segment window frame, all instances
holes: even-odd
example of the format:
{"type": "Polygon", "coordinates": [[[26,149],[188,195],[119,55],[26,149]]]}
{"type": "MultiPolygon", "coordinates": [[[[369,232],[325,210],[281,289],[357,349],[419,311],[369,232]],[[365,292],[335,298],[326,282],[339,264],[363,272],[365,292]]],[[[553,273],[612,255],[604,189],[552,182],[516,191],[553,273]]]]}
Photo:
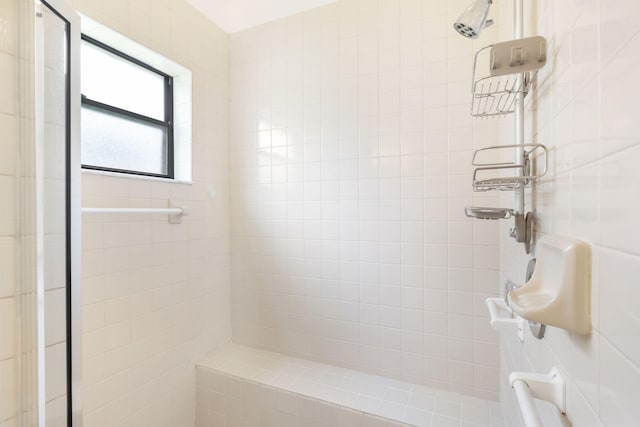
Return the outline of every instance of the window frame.
{"type": "Polygon", "coordinates": [[[165,128],[167,133],[167,163],[166,167],[167,173],[163,174],[101,166],[89,165],[82,163],[81,167],[84,169],[133,175],[161,178],[175,179],[174,154],[174,109],[173,76],[165,73],[155,68],[92,37],[82,33],[81,40],[104,50],[116,56],[159,75],[164,78],[164,120],[160,120],[91,99],[83,94],[81,96],[81,107],[85,107],[141,122],[157,127],[165,128]]]}

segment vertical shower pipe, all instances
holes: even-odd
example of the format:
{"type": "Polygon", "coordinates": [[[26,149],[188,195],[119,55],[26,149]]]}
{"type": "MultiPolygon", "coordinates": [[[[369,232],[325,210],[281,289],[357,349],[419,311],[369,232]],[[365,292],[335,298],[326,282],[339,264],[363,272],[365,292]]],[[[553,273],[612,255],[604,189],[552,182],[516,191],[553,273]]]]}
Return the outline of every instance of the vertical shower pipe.
{"type": "MultiPolygon", "coordinates": [[[[515,144],[520,145],[524,145],[524,92],[525,77],[523,73],[518,76],[517,87],[520,88],[516,98],[515,115],[515,144]]],[[[523,38],[523,0],[514,0],[514,38],[519,39],[523,38]]],[[[525,216],[525,204],[524,187],[520,187],[515,191],[514,202],[514,209],[516,213],[525,216]]],[[[515,151],[515,163],[518,165],[525,165],[525,156],[524,147],[517,147],[515,151]]],[[[517,176],[524,176],[524,170],[518,168],[516,171],[517,176]]],[[[516,217],[516,229],[518,229],[517,219],[516,217]]]]}

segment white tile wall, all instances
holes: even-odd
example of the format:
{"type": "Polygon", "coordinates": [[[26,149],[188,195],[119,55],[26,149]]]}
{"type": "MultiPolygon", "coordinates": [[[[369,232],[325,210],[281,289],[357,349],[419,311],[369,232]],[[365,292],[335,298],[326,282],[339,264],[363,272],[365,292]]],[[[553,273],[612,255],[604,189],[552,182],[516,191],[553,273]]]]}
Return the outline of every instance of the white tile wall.
{"type": "Polygon", "coordinates": [[[464,427],[503,426],[498,403],[369,374],[230,343],[198,364],[197,376],[196,427],[203,427],[215,425],[256,427],[271,426],[285,427],[338,426],[423,426],[434,427],[459,426],[464,427]]]}
{"type": "Polygon", "coordinates": [[[83,383],[84,422],[87,427],[116,426],[188,426],[194,424],[195,392],[195,362],[208,352],[230,339],[229,289],[228,164],[228,89],[229,85],[228,36],[181,0],[143,1],[108,1],[75,0],[74,7],[80,12],[190,69],[193,75],[193,183],[189,185],[82,173],[83,206],[165,207],[168,199],[187,205],[190,211],[181,224],[171,225],[164,216],[93,216],[83,218],[83,383]]]}
{"type": "MultiPolygon", "coordinates": [[[[592,0],[569,2],[539,0],[533,10],[536,26],[531,31],[545,36],[550,40],[551,61],[538,80],[536,108],[527,112],[528,135],[551,148],[551,173],[533,191],[538,218],[537,236],[548,233],[570,236],[590,241],[593,247],[592,321],[594,330],[591,336],[581,337],[550,327],[544,340],[538,341],[528,335],[524,346],[511,337],[501,338],[501,397],[507,425],[518,426],[521,422],[506,376],[513,370],[547,371],[552,366],[558,366],[569,380],[567,419],[575,426],[637,426],[640,415],[637,403],[640,399],[636,386],[640,378],[640,349],[637,338],[640,331],[634,297],[638,295],[636,275],[640,272],[640,247],[634,231],[640,181],[636,165],[640,158],[640,128],[636,119],[637,109],[634,101],[639,92],[633,78],[640,70],[640,32],[630,24],[640,11],[638,2],[629,0],[607,1],[592,0]]],[[[500,239],[501,282],[508,278],[522,281],[527,260],[522,251],[506,234],[506,223],[500,239]]],[[[547,405],[543,409],[545,426],[564,425],[559,414],[547,405]]],[[[510,19],[507,10],[501,19],[510,19]]]]}
{"type": "MultiPolygon", "coordinates": [[[[489,398],[497,398],[498,348],[496,335],[489,329],[482,300],[497,293],[498,225],[470,221],[462,214],[464,205],[491,204],[494,196],[479,198],[470,191],[472,147],[493,144],[498,134],[497,122],[472,122],[468,112],[472,43],[457,36],[450,24],[465,5],[460,1],[346,0],[231,35],[231,133],[232,321],[235,341],[410,381],[489,398]]],[[[497,36],[498,27],[486,31],[489,38],[497,36]]]]}
{"type": "Polygon", "coordinates": [[[17,317],[18,311],[16,293],[17,264],[16,255],[16,174],[18,131],[18,108],[15,90],[17,83],[15,72],[17,65],[15,54],[17,50],[18,3],[14,1],[3,1],[0,5],[0,20],[5,30],[0,32],[0,90],[2,94],[0,102],[0,139],[0,150],[2,154],[0,161],[0,269],[2,276],[0,283],[0,426],[4,427],[14,425],[19,407],[17,397],[18,376],[17,317]]]}

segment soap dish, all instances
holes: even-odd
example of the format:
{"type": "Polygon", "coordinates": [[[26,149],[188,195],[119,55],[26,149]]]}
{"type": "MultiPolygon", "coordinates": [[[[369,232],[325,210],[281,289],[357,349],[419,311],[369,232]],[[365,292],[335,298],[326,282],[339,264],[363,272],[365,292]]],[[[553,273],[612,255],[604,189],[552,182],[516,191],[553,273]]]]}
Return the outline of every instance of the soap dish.
{"type": "Polygon", "coordinates": [[[504,208],[478,207],[465,207],[465,214],[467,217],[481,219],[489,220],[506,219],[510,218],[513,214],[513,210],[504,208]]]}
{"type": "Polygon", "coordinates": [[[589,334],[591,330],[590,308],[591,266],[591,249],[589,244],[582,241],[554,236],[545,236],[537,243],[537,261],[534,273],[530,280],[523,286],[508,293],[508,299],[509,305],[514,313],[528,320],[558,327],[580,334],[589,334]]]}

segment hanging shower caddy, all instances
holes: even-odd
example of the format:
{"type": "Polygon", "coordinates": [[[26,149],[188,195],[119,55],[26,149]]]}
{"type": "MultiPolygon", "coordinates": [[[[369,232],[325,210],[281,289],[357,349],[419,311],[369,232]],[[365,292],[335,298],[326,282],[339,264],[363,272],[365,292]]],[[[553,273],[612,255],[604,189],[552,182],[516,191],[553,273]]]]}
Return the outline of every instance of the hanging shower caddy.
{"type": "Polygon", "coordinates": [[[474,152],[472,163],[475,168],[473,175],[473,190],[479,192],[496,190],[503,191],[518,190],[524,188],[531,182],[544,176],[548,168],[548,149],[542,144],[514,144],[489,147],[478,150],[474,152]],[[497,162],[491,159],[500,156],[499,151],[512,151],[517,148],[524,148],[524,164],[519,164],[512,162],[497,162]],[[481,159],[485,153],[490,159],[486,160],[481,159]],[[535,157],[537,161],[535,166],[531,160],[535,157]],[[538,166],[543,163],[542,167],[538,166]]]}
{"type": "Polygon", "coordinates": [[[472,104],[471,115],[480,118],[502,116],[515,112],[518,103],[519,95],[526,96],[537,73],[546,63],[547,57],[547,47],[546,38],[538,36],[508,41],[484,47],[476,52],[473,65],[472,104]]]}
{"type": "Polygon", "coordinates": [[[465,214],[469,217],[490,220],[515,218],[515,224],[511,231],[511,236],[525,245],[525,250],[529,254],[533,228],[533,214],[525,212],[524,199],[524,189],[532,182],[544,176],[548,169],[548,150],[543,144],[524,144],[524,101],[539,70],[547,63],[547,43],[545,38],[540,36],[522,38],[522,15],[516,23],[516,35],[517,39],[488,46],[481,49],[475,55],[473,69],[471,116],[478,118],[487,118],[500,117],[515,113],[516,144],[502,145],[483,148],[474,152],[472,163],[474,167],[473,178],[473,188],[475,192],[494,191],[514,191],[514,208],[474,207],[465,207],[465,214]],[[510,153],[512,160],[504,160],[510,153]]]}

